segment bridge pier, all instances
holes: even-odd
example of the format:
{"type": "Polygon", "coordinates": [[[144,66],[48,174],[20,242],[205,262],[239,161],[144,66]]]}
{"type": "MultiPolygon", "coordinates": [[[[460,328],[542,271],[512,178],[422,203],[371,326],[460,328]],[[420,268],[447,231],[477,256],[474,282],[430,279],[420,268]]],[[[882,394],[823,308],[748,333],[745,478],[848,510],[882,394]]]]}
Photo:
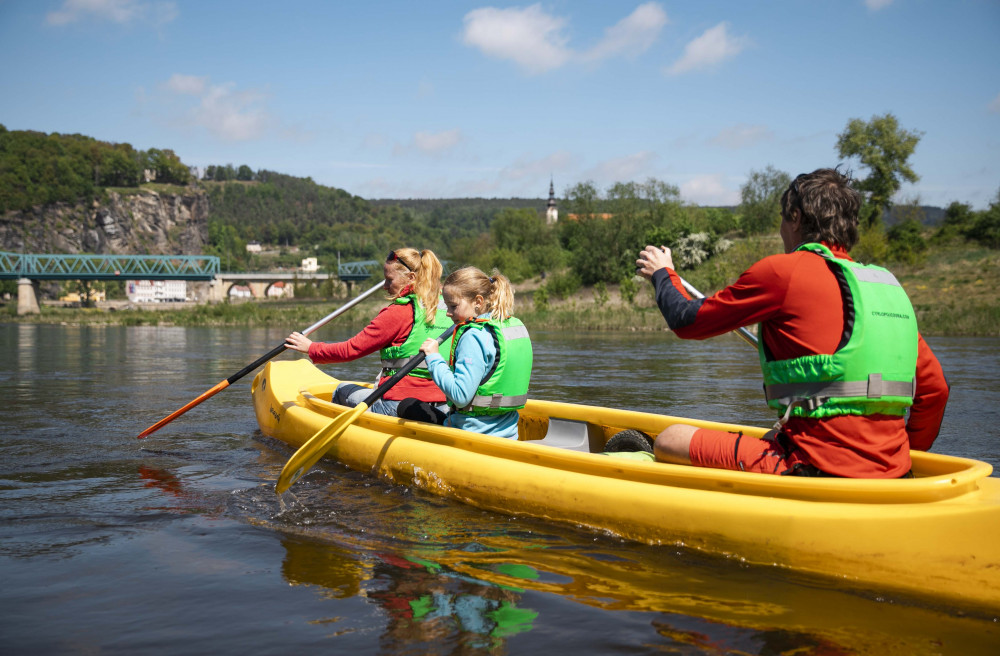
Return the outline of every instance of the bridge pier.
{"type": "Polygon", "coordinates": [[[40,290],[38,281],[25,278],[21,278],[17,280],[18,288],[18,294],[17,315],[36,314],[40,314],[40,307],[38,302],[38,298],[40,290]]]}

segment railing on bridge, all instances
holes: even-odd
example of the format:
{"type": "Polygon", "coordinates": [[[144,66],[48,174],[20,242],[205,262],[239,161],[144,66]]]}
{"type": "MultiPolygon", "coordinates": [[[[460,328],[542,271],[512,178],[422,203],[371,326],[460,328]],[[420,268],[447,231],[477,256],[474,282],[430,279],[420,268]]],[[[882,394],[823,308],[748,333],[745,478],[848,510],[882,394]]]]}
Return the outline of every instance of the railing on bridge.
{"type": "Polygon", "coordinates": [[[220,259],[215,256],[189,255],[57,255],[22,254],[6,252],[0,252],[0,279],[11,279],[26,278],[38,280],[104,280],[127,279],[156,280],[212,280],[220,270],[220,259]]]}
{"type": "Polygon", "coordinates": [[[338,267],[338,276],[341,280],[355,282],[368,280],[372,276],[373,272],[380,270],[382,263],[375,260],[368,260],[339,264],[338,267]]]}

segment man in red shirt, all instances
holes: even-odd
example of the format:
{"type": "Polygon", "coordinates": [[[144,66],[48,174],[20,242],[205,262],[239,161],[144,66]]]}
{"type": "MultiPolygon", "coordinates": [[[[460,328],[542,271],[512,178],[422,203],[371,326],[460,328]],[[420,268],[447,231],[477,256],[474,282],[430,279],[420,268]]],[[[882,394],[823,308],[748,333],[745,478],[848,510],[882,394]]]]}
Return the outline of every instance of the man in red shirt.
{"type": "Polygon", "coordinates": [[[646,246],[637,261],[640,273],[653,282],[659,307],[671,329],[682,339],[705,339],[757,322],[769,405],[784,411],[782,420],[762,439],[679,424],[668,427],[657,438],[653,448],[659,461],[763,473],[864,478],[893,478],[907,475],[910,469],[909,449],[928,450],[938,434],[949,392],[939,361],[917,332],[912,310],[895,278],[882,268],[857,266],[847,254],[857,241],[860,195],[851,187],[849,178],[830,168],[798,176],[781,197],[781,234],[785,253],[760,259],[735,282],[707,299],[691,300],[674,270],[670,249],[646,246]],[[882,387],[882,371],[867,371],[868,393],[850,394],[843,391],[860,382],[834,376],[843,360],[852,372],[881,366],[873,360],[909,363],[901,368],[909,373],[882,387]],[[792,387],[775,383],[773,370],[800,372],[797,391],[779,400],[772,391],[792,387]],[[877,287],[906,309],[887,311],[866,291],[877,287]],[[824,388],[825,392],[805,393],[801,390],[824,388]],[[904,339],[887,338],[894,334],[906,335],[904,339]]]}

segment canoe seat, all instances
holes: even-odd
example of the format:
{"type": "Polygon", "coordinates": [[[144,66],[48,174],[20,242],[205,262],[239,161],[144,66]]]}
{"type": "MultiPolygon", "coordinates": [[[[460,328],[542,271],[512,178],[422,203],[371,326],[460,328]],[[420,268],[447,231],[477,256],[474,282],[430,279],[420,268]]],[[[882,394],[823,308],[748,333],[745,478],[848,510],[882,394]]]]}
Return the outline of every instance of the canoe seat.
{"type": "Polygon", "coordinates": [[[590,442],[588,426],[587,422],[553,418],[549,418],[547,431],[544,438],[540,440],[532,440],[531,443],[590,453],[590,442]]]}

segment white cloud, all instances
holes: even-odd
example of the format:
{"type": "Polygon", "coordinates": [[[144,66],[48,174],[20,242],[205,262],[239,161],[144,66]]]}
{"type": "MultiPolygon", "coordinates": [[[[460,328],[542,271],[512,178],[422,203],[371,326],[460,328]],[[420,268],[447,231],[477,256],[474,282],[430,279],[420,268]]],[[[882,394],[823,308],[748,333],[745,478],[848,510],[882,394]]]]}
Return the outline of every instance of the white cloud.
{"type": "Polygon", "coordinates": [[[435,133],[423,131],[415,133],[409,144],[396,144],[393,148],[393,155],[403,155],[413,151],[417,151],[426,155],[439,156],[454,148],[465,140],[461,130],[456,128],[435,133]]]}
{"type": "Polygon", "coordinates": [[[618,55],[635,56],[649,48],[655,41],[667,20],[667,15],[658,3],[648,2],[639,6],[628,16],[605,30],[604,37],[592,48],[584,52],[579,52],[569,47],[565,31],[567,19],[547,13],[539,3],[523,8],[515,7],[504,9],[485,7],[468,12],[464,17],[463,44],[477,48],[486,55],[497,59],[513,61],[529,74],[538,74],[559,68],[573,61],[594,62],[618,55]]]}
{"type": "Polygon", "coordinates": [[[706,174],[693,177],[680,185],[681,196],[685,201],[701,205],[737,205],[740,201],[740,194],[739,190],[730,189],[725,185],[721,174],[706,174]]]}
{"type": "Polygon", "coordinates": [[[175,93],[187,95],[199,95],[203,93],[206,87],[208,81],[207,77],[178,74],[173,74],[166,84],[166,88],[175,93]]]}
{"type": "Polygon", "coordinates": [[[732,37],[727,32],[728,24],[723,22],[707,30],[701,35],[686,45],[683,56],[668,69],[669,74],[679,74],[710,67],[735,56],[749,45],[749,39],[745,37],[732,37]]]}
{"type": "Polygon", "coordinates": [[[864,0],[864,3],[870,11],[877,11],[882,9],[892,4],[894,0],[864,0]]]}
{"type": "Polygon", "coordinates": [[[642,178],[650,177],[650,168],[657,156],[653,151],[640,151],[630,155],[606,160],[593,167],[584,173],[580,178],[593,180],[599,186],[609,185],[618,182],[625,182],[642,178]]]}
{"type": "Polygon", "coordinates": [[[462,134],[459,129],[454,129],[436,133],[424,132],[418,132],[414,135],[413,144],[419,150],[427,154],[437,154],[452,149],[463,140],[462,134]]]}
{"type": "Polygon", "coordinates": [[[748,147],[764,141],[771,141],[774,137],[773,131],[763,125],[738,124],[722,130],[708,142],[714,145],[730,149],[738,149],[748,147]]]}
{"type": "Polygon", "coordinates": [[[540,73],[560,67],[570,59],[571,53],[565,46],[567,39],[562,32],[566,20],[545,13],[541,6],[537,4],[524,8],[499,9],[492,7],[481,8],[468,12],[464,18],[463,43],[478,48],[489,57],[513,60],[529,73],[540,73]]]}
{"type": "Polygon", "coordinates": [[[65,0],[60,8],[46,13],[46,22],[51,25],[64,25],[89,18],[109,21],[120,24],[127,24],[137,20],[160,25],[173,21],[178,15],[176,4],[172,2],[152,2],[137,0],[65,0]]]}
{"type": "Polygon", "coordinates": [[[177,96],[192,96],[197,104],[185,111],[181,122],[206,129],[218,138],[228,141],[245,141],[260,138],[273,121],[264,107],[265,94],[256,90],[237,90],[235,83],[210,84],[208,77],[175,74],[162,86],[169,92],[177,96]]]}
{"type": "Polygon", "coordinates": [[[549,177],[567,169],[572,165],[575,159],[569,151],[558,151],[545,157],[538,159],[519,158],[501,170],[499,176],[506,181],[530,182],[549,179],[549,177]]]}
{"type": "Polygon", "coordinates": [[[990,112],[996,113],[1000,113],[1000,94],[998,94],[990,103],[988,106],[990,112]]]}
{"type": "Polygon", "coordinates": [[[619,54],[634,56],[646,50],[654,43],[663,27],[668,21],[666,13],[656,2],[648,2],[640,6],[628,16],[615,25],[606,29],[604,38],[595,47],[583,54],[581,58],[586,61],[600,60],[619,54]]]}

